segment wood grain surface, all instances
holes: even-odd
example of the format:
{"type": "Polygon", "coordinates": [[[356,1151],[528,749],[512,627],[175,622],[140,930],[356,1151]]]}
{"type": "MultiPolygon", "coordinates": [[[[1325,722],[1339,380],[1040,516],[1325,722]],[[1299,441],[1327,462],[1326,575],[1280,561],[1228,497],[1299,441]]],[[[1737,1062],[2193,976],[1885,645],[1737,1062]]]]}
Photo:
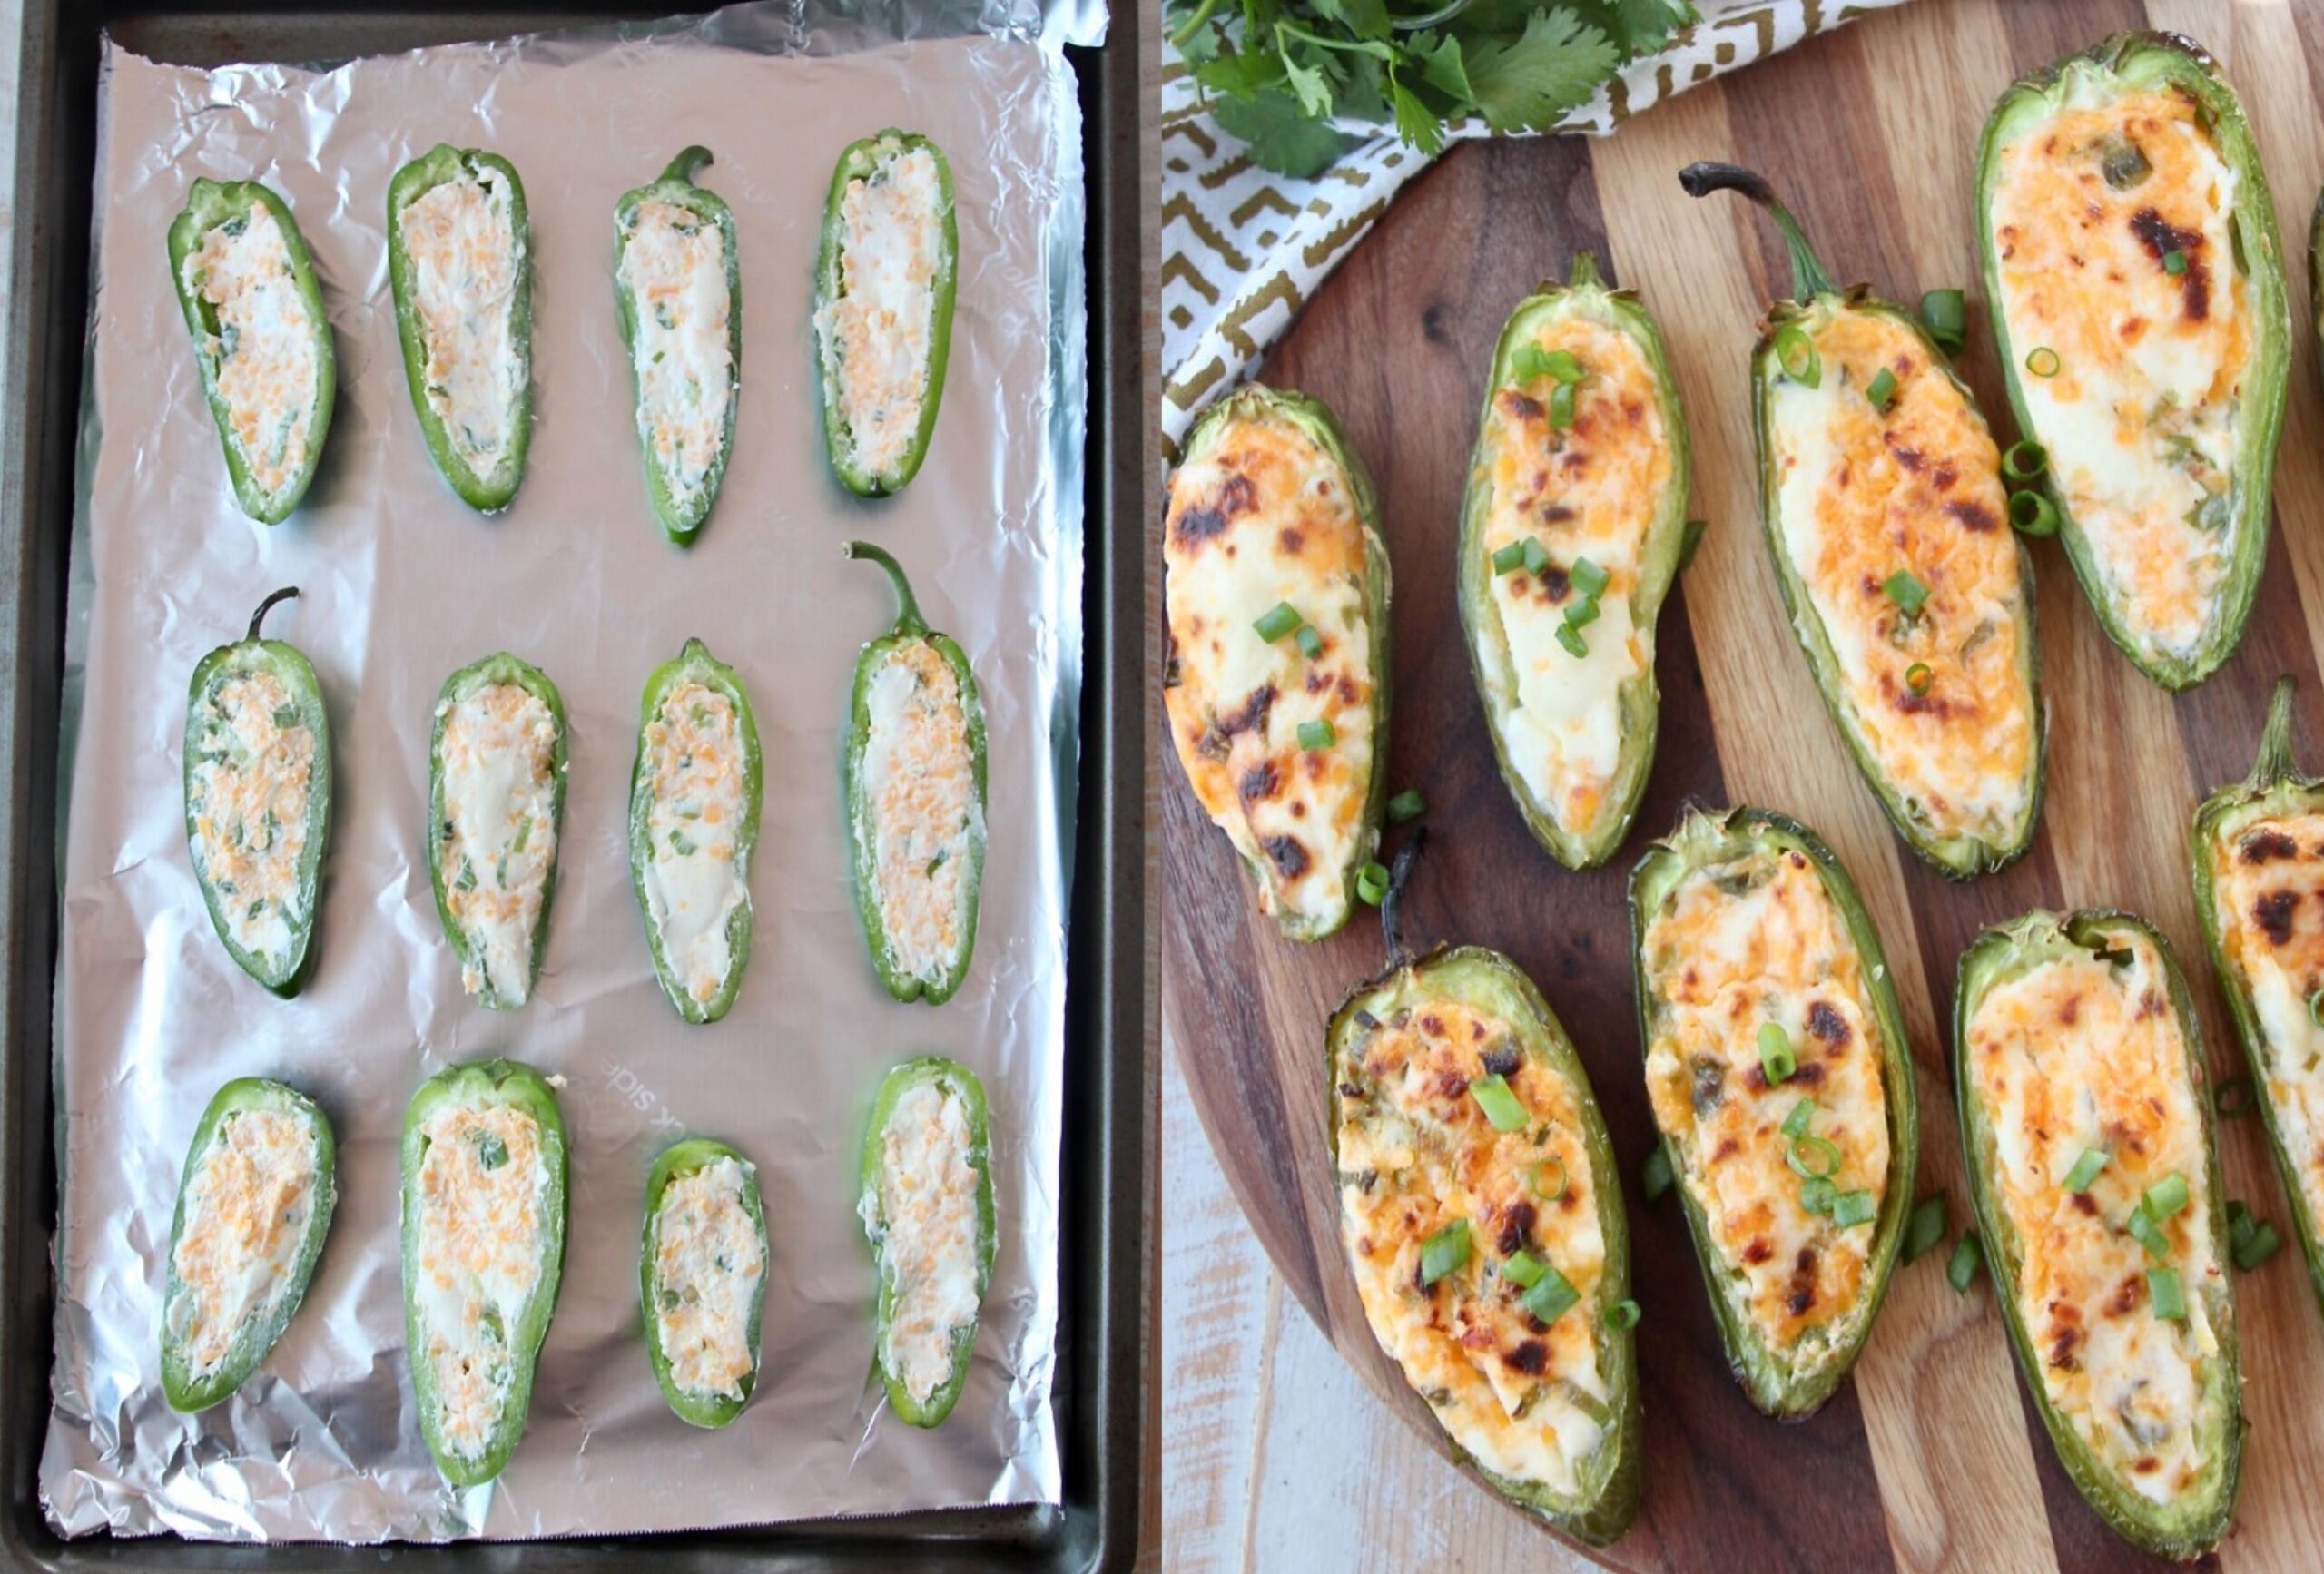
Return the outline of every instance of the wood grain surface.
{"type": "MultiPolygon", "coordinates": [[[[1893,965],[1919,1070],[1922,1188],[1945,1190],[1956,1232],[1967,1216],[1945,1037],[1956,957],[1981,927],[2034,906],[2125,905],[2157,921],[2190,967],[2211,1055],[2229,1075],[2241,1060],[2196,931],[2186,863],[2186,822],[2196,801],[2248,770],[2272,678],[2298,674],[2307,758],[2324,762],[2324,421],[2303,246],[2324,162],[2324,7],[2303,3],[1921,0],[1674,99],[1604,139],[1467,143],[1412,186],[1310,306],[1260,375],[1322,396],[1338,413],[1378,485],[1395,584],[1389,788],[1421,787],[1433,834],[1410,906],[1420,939],[1482,943],[1509,952],[1541,986],[1581,1050],[1613,1134],[1630,1205],[1646,1416],[1646,1490],[1637,1527],[1602,1559],[1617,1569],[2124,1569],[2151,1563],[2105,1529],[2067,1481],[2022,1391],[1987,1285],[1956,1297],[1934,1257],[1899,1272],[1854,1381],[1812,1422],[1784,1428],[1756,1414],[1728,1376],[1684,1223],[1673,1201],[1646,1206],[1634,1182],[1652,1134],[1631,1003],[1624,894],[1627,868],[1689,795],[1779,808],[1819,830],[1862,886],[1893,965]],[[1837,275],[1910,302],[1929,287],[1971,290],[1971,342],[1960,366],[2004,443],[2013,433],[1976,283],[1972,171],[1979,126],[2014,76],[2126,26],[2183,30],[2221,59],[2253,121],[2288,247],[2296,345],[2270,565],[2241,653],[2208,684],[2174,700],[2109,646],[2053,543],[2035,547],[2044,691],[2051,713],[2048,798],[2034,849],[2017,867],[1965,887],[1946,884],[1896,841],[1841,748],[1786,624],[1757,514],[1746,363],[1761,309],[1789,280],[1774,231],[1738,200],[1689,201],[1674,175],[1695,158],[1734,160],[1770,173],[1837,275]],[[1605,871],[1567,873],[1531,843],[1495,769],[1454,610],[1453,556],[1459,507],[1491,346],[1510,307],[1586,246],[1660,318],[1694,438],[1693,511],[1710,526],[1660,625],[1661,734],[1655,775],[1629,844],[1605,871]]],[[[1362,922],[1317,947],[1285,942],[1260,915],[1226,841],[1175,779],[1162,793],[1165,1031],[1247,1219],[1295,1297],[1378,1396],[1430,1438],[1436,1427],[1372,1340],[1344,1262],[1326,1149],[1323,1022],[1347,988],[1381,966],[1378,935],[1362,922]]],[[[2238,1280],[2250,1435],[2238,1524],[2214,1561],[2232,1570],[2317,1568],[2324,1552],[2324,1326],[2295,1253],[2238,1280]]],[[[2255,1121],[2221,1130],[2230,1192],[2280,1221],[2286,1206],[2255,1121]]]]}

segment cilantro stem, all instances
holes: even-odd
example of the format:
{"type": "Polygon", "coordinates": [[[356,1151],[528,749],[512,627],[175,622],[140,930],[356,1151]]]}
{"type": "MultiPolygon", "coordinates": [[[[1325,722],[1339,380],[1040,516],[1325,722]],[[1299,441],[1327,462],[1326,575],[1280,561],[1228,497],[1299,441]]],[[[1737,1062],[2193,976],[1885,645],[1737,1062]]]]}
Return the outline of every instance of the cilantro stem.
{"type": "Polygon", "coordinates": [[[1173,46],[1182,50],[1208,21],[1221,0],[1203,0],[1190,17],[1171,37],[1173,46]]]}
{"type": "Polygon", "coordinates": [[[1446,24],[1460,16],[1469,7],[1470,0],[1451,0],[1435,10],[1416,17],[1391,17],[1391,26],[1397,31],[1418,32],[1446,24]]]}

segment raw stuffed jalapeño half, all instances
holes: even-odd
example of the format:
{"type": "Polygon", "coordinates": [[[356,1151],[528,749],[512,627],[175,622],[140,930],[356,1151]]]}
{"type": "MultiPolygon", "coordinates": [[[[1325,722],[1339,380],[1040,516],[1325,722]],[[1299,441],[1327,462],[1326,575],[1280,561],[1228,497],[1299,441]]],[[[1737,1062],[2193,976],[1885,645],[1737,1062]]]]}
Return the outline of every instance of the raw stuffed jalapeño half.
{"type": "Polygon", "coordinates": [[[167,1402],[182,1412],[203,1410],[231,1396],[266,1358],[296,1313],[320,1255],[336,1204],[335,1145],[331,1124],[310,1097],[277,1081],[242,1077],[222,1086],[203,1114],[188,1150],[171,1235],[161,1337],[161,1367],[167,1402]]]}
{"type": "Polygon", "coordinates": [[[431,753],[429,871],[440,920],[461,969],[463,988],[491,1009],[514,1009],[526,1004],[538,978],[556,887],[568,765],[566,717],[560,693],[544,672],[502,652],[460,669],[447,678],[435,709],[431,753]]]}
{"type": "Polygon", "coordinates": [[[250,517],[268,525],[280,524],[299,506],[313,477],[330,423],[336,390],[334,345],[310,251],[286,204],[260,182],[221,183],[204,178],[193,182],[186,204],[168,231],[167,251],[174,284],[195,348],[202,387],[222,441],[228,474],[240,506],[250,517]]]}
{"type": "Polygon", "coordinates": [[[688,546],[705,523],[722,483],[734,441],[741,362],[741,287],[734,221],[725,202],[693,179],[713,158],[708,150],[695,145],[680,152],[656,182],[624,194],[616,207],[615,294],[619,322],[633,371],[636,425],[643,451],[648,499],[667,537],[688,546]]]}
{"type": "Polygon", "coordinates": [[[2043,483],[2069,561],[2105,633],[2144,674],[2172,691],[2198,684],[2228,659],[2240,641],[2267,553],[2273,468],[2284,415],[2290,333],[2283,264],[2270,191],[2239,101],[2209,56],[2176,34],[2125,34],[2019,80],[1998,101],[1980,141],[1976,187],[1986,295],[2009,394],[2020,429],[2047,449],[2043,483]]]}
{"type": "Polygon", "coordinates": [[[1164,547],[1168,645],[1164,696],[1178,757],[1198,802],[1249,866],[1263,910],[1294,939],[1320,939],[1343,927],[1355,901],[1356,877],[1376,850],[1385,798],[1384,758],[1389,703],[1389,567],[1371,485],[1332,414],[1314,398],[1251,385],[1227,397],[1197,420],[1170,484],[1164,547]]]}
{"type": "Polygon", "coordinates": [[[654,670],[644,692],[630,803],[628,834],[631,867],[650,952],[661,987],[684,1020],[696,1024],[715,1022],[732,1008],[750,958],[753,920],[748,873],[761,819],[762,768],[759,739],[749,701],[738,674],[715,660],[699,639],[689,639],[678,658],[654,670]]]}
{"type": "Polygon", "coordinates": [[[537,1072],[517,1062],[498,1059],[445,1068],[421,1086],[408,1109],[401,1143],[402,1201],[401,1245],[409,1361],[422,1434],[440,1472],[456,1486],[474,1486],[497,1477],[511,1457],[525,1427],[537,1360],[557,1299],[566,1237],[568,1166],[566,1134],[555,1092],[537,1072]]]}
{"type": "Polygon", "coordinates": [[[1777,1419],[1802,1419],[1821,1406],[1852,1369],[1883,1301],[1913,1197],[1918,1113],[1908,1042],[1877,935],[1847,872],[1812,831],[1784,817],[1745,807],[1713,812],[1690,804],[1670,835],[1655,843],[1631,873],[1630,902],[1639,1009],[1649,1095],[1731,1367],[1755,1405],[1777,1419]]]}
{"type": "Polygon", "coordinates": [[[1630,1240],[1611,1147],[1587,1076],[1564,1030],[1531,981],[1502,954],[1475,947],[1439,949],[1415,959],[1403,951],[1389,913],[1391,966],[1348,995],[1328,1024],[1326,1062],[1342,1235],[1367,1321],[1381,1347],[1431,1409],[1456,1454],[1502,1495],[1580,1540],[1600,1546],[1620,1540],[1633,1520],[1640,1494],[1642,1428],[1630,1291],[1630,1240]]]}
{"type": "Polygon", "coordinates": [[[990,1164],[989,1112],[983,1089],[971,1071],[946,1058],[926,1057],[906,1061],[888,1073],[875,1101],[862,1156],[858,1213],[876,1259],[875,1367],[893,1412],[910,1425],[932,1429],[950,1415],[968,1378],[981,1303],[990,1283],[997,1231],[990,1164]]]}
{"type": "Polygon", "coordinates": [[[942,152],[924,136],[891,129],[848,145],[834,169],[822,228],[813,318],[827,452],[833,474],[850,491],[863,497],[891,496],[913,479],[925,456],[942,396],[952,324],[959,248],[950,169],[942,152]]]}
{"type": "Polygon", "coordinates": [[[756,1168],[721,1141],[697,1138],[679,1142],[662,1153],[647,1179],[641,1266],[642,1313],[649,1358],[661,1391],[674,1412],[691,1424],[715,1429],[731,1423],[749,1400],[756,1376],[769,1248],[756,1168]]]}
{"type": "Polygon", "coordinates": [[[2299,774],[2291,750],[2293,679],[2278,683],[2253,771],[2242,783],[2221,788],[2199,808],[2192,821],[2191,857],[2196,908],[2211,955],[2244,1047],[2255,1098],[2289,1198],[2297,1232],[2320,1304],[2324,1303],[2324,780],[2299,774]]]}
{"type": "Polygon", "coordinates": [[[895,999],[939,1005],[950,999],[965,976],[975,945],[986,838],[986,743],[980,694],[964,652],[950,636],[930,630],[901,568],[889,554],[864,542],[849,545],[847,556],[873,562],[887,573],[899,600],[899,615],[888,633],[865,646],[855,667],[845,760],[845,820],[857,904],[877,976],[895,999]]]}
{"type": "Polygon", "coordinates": [[[2043,750],[2030,559],[2010,527],[1999,453],[1968,389],[1911,313],[1859,288],[1839,290],[1763,178],[1727,164],[1693,164],[1680,177],[1691,195],[1734,190],[1769,210],[1791,251],[1795,298],[1769,309],[1750,369],[1766,538],[1793,629],[1842,738],[1885,811],[1913,851],[1951,879],[1967,879],[2010,864],[2031,844],[2042,795],[2043,750]]]}
{"type": "Polygon", "coordinates": [[[1955,1067],[1973,1210],[2020,1371],[2066,1473],[2112,1528],[2151,1553],[2190,1559],[2215,1544],[2228,1529],[2238,1486],[2243,1436],[2234,1303],[2225,1257],[2224,1194],[2211,1126],[2201,1033],[2177,965],[2159,932],[2128,913],[2037,911],[1984,932],[1961,959],[1955,1006],[1955,1067]]]}
{"type": "Polygon", "coordinates": [[[1654,670],[1655,623],[1679,563],[1686,527],[1688,437],[1658,326],[1631,293],[1606,289],[1589,253],[1576,256],[1567,286],[1545,285],[1513,311],[1496,347],[1463,507],[1457,579],[1463,632],[1502,775],[1536,840],[1565,866],[1582,869],[1602,863],[1621,841],[1647,783],[1655,747],[1659,699],[1654,670]]]}
{"type": "Polygon", "coordinates": [[[530,233],[523,186],[513,165],[496,153],[440,144],[399,169],[388,192],[388,248],[392,294],[409,391],[425,441],[435,465],[456,493],[474,508],[488,512],[507,507],[522,480],[532,424],[530,233]]]}
{"type": "Polygon", "coordinates": [[[191,682],[182,761],[186,828],[193,871],[218,935],[234,962],[272,992],[286,997],[297,994],[310,968],[332,797],[330,725],[316,674],[304,654],[285,642],[261,638],[262,621],[273,605],[300,593],[290,587],[269,595],[253,614],[244,640],[212,650],[195,667],[191,682]]]}

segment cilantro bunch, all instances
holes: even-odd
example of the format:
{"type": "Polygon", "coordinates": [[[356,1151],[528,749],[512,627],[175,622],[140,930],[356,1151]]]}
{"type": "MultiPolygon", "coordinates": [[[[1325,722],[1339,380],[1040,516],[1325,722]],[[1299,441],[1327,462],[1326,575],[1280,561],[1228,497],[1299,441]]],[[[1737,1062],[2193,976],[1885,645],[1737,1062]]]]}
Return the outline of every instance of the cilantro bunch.
{"type": "Polygon", "coordinates": [[[1495,131],[1543,130],[1590,98],[1625,62],[1660,49],[1675,31],[1697,19],[1688,0],[1165,0],[1167,28],[1222,128],[1248,144],[1253,162],[1281,173],[1309,177],[1332,164],[1348,143],[1331,121],[1393,124],[1403,142],[1432,155],[1442,148],[1447,127],[1477,113],[1495,131]]]}

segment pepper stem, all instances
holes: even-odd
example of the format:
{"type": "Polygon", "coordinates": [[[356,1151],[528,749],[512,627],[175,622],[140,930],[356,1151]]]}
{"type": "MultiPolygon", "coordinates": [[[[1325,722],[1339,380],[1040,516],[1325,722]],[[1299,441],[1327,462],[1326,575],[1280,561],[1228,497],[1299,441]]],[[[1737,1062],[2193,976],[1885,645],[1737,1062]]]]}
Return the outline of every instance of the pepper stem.
{"type": "Polygon", "coordinates": [[[2298,775],[2291,745],[2292,703],[2297,686],[2296,679],[2288,674],[2278,680],[2273,691],[2258,754],[2247,787],[2263,791],[2298,775]]]}
{"type": "Polygon", "coordinates": [[[286,600],[296,598],[301,594],[296,585],[279,589],[270,595],[258,605],[251,620],[245,642],[257,642],[261,637],[261,627],[267,614],[277,605],[286,600]]]}
{"type": "Polygon", "coordinates": [[[1838,288],[1819,261],[1795,218],[1777,197],[1768,180],[1755,172],[1736,165],[1713,162],[1698,162],[1679,172],[1679,182],[1689,196],[1700,198],[1718,191],[1733,191],[1767,209],[1786,241],[1793,268],[1795,298],[1803,303],[1814,296],[1839,293],[1838,288]]]}
{"type": "Polygon", "coordinates": [[[843,556],[852,560],[869,560],[883,569],[891,583],[899,603],[899,614],[891,632],[901,635],[925,635],[929,629],[905,573],[895,558],[884,549],[865,542],[848,542],[843,556]]]}
{"type": "Polygon", "coordinates": [[[696,144],[688,146],[676,155],[666,167],[660,177],[662,181],[677,181],[694,184],[694,176],[699,169],[714,162],[714,155],[706,147],[696,144]]]}
{"type": "Polygon", "coordinates": [[[1395,855],[1381,906],[1381,924],[1386,946],[1388,966],[1393,968],[1408,965],[1413,954],[1404,941],[1403,904],[1412,871],[1428,836],[1424,826],[1417,830],[1406,844],[1395,855]]]}
{"type": "Polygon", "coordinates": [[[1603,280],[1594,254],[1587,250],[1576,252],[1571,262],[1568,284],[1569,289],[1601,288],[1603,280]]]}

